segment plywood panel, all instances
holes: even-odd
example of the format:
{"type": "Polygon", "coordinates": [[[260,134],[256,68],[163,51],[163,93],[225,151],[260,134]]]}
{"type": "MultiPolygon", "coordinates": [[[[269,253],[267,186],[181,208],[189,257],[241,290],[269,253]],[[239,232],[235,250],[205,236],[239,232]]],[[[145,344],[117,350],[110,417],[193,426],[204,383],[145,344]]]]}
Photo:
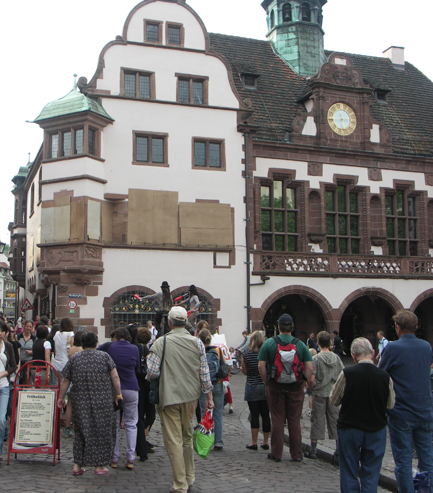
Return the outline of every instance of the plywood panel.
{"type": "Polygon", "coordinates": [[[68,195],[56,195],[54,200],[55,202],[55,206],[58,207],[66,206],[70,204],[70,201],[71,197],[68,193],[68,195]]]}
{"type": "Polygon", "coordinates": [[[41,242],[45,244],[46,243],[50,243],[54,241],[54,208],[52,207],[50,208],[42,208],[41,213],[41,221],[42,229],[41,242]]]}
{"type": "Polygon", "coordinates": [[[87,230],[87,234],[90,240],[91,239],[99,240],[101,235],[101,206],[99,202],[92,200],[88,200],[87,230]]]}
{"type": "Polygon", "coordinates": [[[71,202],[71,241],[84,241],[85,227],[84,205],[84,201],[77,202],[71,202]]]}
{"type": "Polygon", "coordinates": [[[181,242],[182,246],[189,246],[194,247],[198,246],[211,248],[214,247],[231,247],[233,244],[231,230],[221,229],[189,228],[181,228],[181,242]]]}
{"type": "Polygon", "coordinates": [[[144,243],[154,245],[178,245],[178,193],[174,192],[130,189],[128,203],[128,243],[144,243]]]}
{"type": "Polygon", "coordinates": [[[102,222],[102,241],[106,243],[111,243],[113,240],[113,207],[111,203],[104,202],[101,204],[102,222]]]}
{"type": "Polygon", "coordinates": [[[70,235],[70,205],[67,206],[57,207],[54,208],[54,241],[69,241],[70,235]]]}
{"type": "Polygon", "coordinates": [[[225,247],[233,245],[233,230],[231,209],[229,204],[208,203],[180,203],[179,208],[179,219],[181,231],[181,244],[185,246],[202,246],[207,247],[214,246],[225,247]]]}

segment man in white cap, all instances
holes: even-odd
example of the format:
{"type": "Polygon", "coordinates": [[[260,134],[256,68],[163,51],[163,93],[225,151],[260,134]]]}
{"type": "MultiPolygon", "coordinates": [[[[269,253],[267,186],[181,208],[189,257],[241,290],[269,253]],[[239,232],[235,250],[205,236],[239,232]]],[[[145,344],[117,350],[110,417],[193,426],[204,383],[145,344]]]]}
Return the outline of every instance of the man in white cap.
{"type": "Polygon", "coordinates": [[[159,400],[158,409],[160,416],[164,442],[172,467],[174,479],[171,492],[186,493],[195,481],[195,474],[191,425],[199,397],[201,392],[207,394],[205,409],[213,409],[212,385],[204,345],[199,339],[191,335],[185,328],[187,313],[183,307],[173,307],[168,314],[168,322],[170,331],[167,335],[156,340],[151,349],[147,362],[148,368],[147,379],[151,380],[160,377],[159,386],[159,400]]]}

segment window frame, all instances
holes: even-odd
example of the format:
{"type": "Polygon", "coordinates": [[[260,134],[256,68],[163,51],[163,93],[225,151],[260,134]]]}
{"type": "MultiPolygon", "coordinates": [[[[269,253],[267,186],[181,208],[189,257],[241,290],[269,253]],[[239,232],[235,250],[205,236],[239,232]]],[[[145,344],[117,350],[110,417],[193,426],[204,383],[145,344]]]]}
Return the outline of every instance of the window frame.
{"type": "Polygon", "coordinates": [[[387,244],[388,255],[399,257],[414,257],[419,255],[420,246],[419,230],[418,226],[423,219],[417,214],[419,211],[419,205],[418,196],[405,189],[398,188],[393,191],[386,192],[384,204],[385,212],[385,221],[387,244]],[[398,214],[398,202],[397,198],[399,193],[403,193],[403,214],[398,214]],[[392,198],[393,214],[387,214],[387,200],[388,196],[392,198]],[[400,221],[404,221],[404,227],[405,237],[400,238],[398,225],[400,221]],[[415,238],[410,238],[410,222],[415,221],[415,238]],[[394,233],[392,237],[388,235],[388,220],[392,220],[394,233]],[[414,215],[409,215],[409,199],[413,200],[414,215]],[[404,244],[405,250],[404,254],[400,254],[400,244],[404,244]],[[415,253],[411,255],[411,244],[416,246],[415,253]],[[391,254],[390,243],[393,243],[394,253],[391,254]]]}
{"type": "Polygon", "coordinates": [[[259,75],[250,73],[242,73],[241,76],[242,86],[243,84],[244,89],[249,90],[257,90],[258,88],[258,81],[259,75]],[[254,83],[253,85],[247,84],[246,81],[247,79],[251,79],[255,82],[254,83]]]}
{"type": "Polygon", "coordinates": [[[165,43],[167,46],[176,47],[184,47],[185,35],[185,30],[184,25],[180,23],[170,22],[166,22],[165,31],[165,43]],[[170,43],[169,40],[169,28],[179,28],[179,44],[170,43]]]}
{"type": "Polygon", "coordinates": [[[35,206],[34,201],[35,203],[35,186],[33,182],[30,189],[30,204],[29,219],[34,214],[35,206]]]}
{"type": "Polygon", "coordinates": [[[200,137],[192,137],[192,169],[197,170],[225,171],[226,169],[225,141],[225,139],[221,139],[200,137]],[[195,164],[195,143],[205,143],[206,149],[205,166],[199,166],[195,164]],[[220,144],[220,167],[210,166],[210,161],[209,144],[220,144]]]}
{"type": "Polygon", "coordinates": [[[133,150],[132,163],[133,165],[144,166],[169,167],[168,158],[168,140],[169,134],[165,133],[152,132],[142,131],[137,131],[133,130],[133,150]],[[141,161],[137,160],[137,137],[151,139],[148,142],[148,153],[149,161],[141,161]],[[152,138],[159,139],[163,138],[163,162],[152,162],[152,138]]]}
{"type": "Polygon", "coordinates": [[[345,183],[337,183],[337,185],[325,187],[324,194],[325,231],[326,233],[326,244],[327,252],[331,254],[346,255],[362,255],[362,242],[363,236],[361,231],[362,223],[362,192],[358,188],[345,183]],[[339,187],[344,187],[345,201],[345,211],[340,211],[338,205],[339,205],[338,192],[339,187]],[[351,217],[358,217],[358,235],[352,235],[351,228],[351,217]],[[334,193],[333,201],[334,209],[331,211],[327,210],[326,193],[334,193]],[[350,194],[356,194],[357,198],[357,212],[351,212],[350,194]],[[334,216],[334,234],[328,234],[328,217],[334,216]],[[340,218],[345,217],[346,227],[346,234],[340,234],[340,218]],[[340,240],[347,241],[347,252],[341,252],[340,250],[340,240]],[[358,241],[358,252],[352,252],[352,240],[358,241]],[[330,251],[329,240],[335,240],[335,251],[330,251]]]}
{"type": "Polygon", "coordinates": [[[125,67],[121,67],[120,86],[120,95],[126,98],[131,99],[144,101],[155,100],[156,98],[155,72],[147,71],[125,67]],[[139,92],[139,84],[140,76],[149,77],[150,81],[150,98],[144,98],[140,97],[139,92]],[[135,96],[125,95],[125,75],[135,75],[135,96]]]}
{"type": "Polygon", "coordinates": [[[101,136],[101,130],[99,127],[88,122],[83,122],[67,126],[62,126],[54,131],[46,130],[46,136],[47,149],[44,153],[46,156],[46,160],[59,160],[75,158],[85,156],[101,159],[100,156],[101,146],[100,142],[101,136]],[[78,130],[83,130],[83,137],[82,152],[76,152],[76,134],[78,130]],[[71,133],[69,155],[64,154],[64,134],[71,133]],[[58,143],[57,156],[52,158],[52,137],[57,135],[58,143]],[[94,152],[92,155],[89,151],[89,132],[94,131],[94,152]]]}
{"type": "Polygon", "coordinates": [[[299,191],[300,185],[287,178],[283,179],[275,177],[273,180],[264,180],[260,182],[259,187],[260,223],[261,249],[264,252],[285,253],[289,254],[301,251],[300,238],[301,222],[301,211],[299,206],[300,198],[299,191]],[[282,199],[282,203],[281,207],[275,207],[275,196],[274,191],[276,182],[281,182],[282,199]],[[287,203],[287,189],[294,190],[295,208],[288,208],[287,203]],[[270,212],[270,231],[263,231],[263,212],[270,212]],[[269,188],[271,193],[269,195],[269,206],[263,206],[262,199],[262,188],[269,188]],[[295,232],[288,230],[288,214],[295,214],[295,232]],[[276,213],[282,214],[283,231],[276,231],[276,213]],[[276,250],[276,237],[283,237],[283,250],[276,250]],[[264,249],[264,237],[271,237],[271,249],[264,249]],[[289,246],[289,238],[295,238],[295,248],[290,250],[289,246]]]}
{"type": "Polygon", "coordinates": [[[161,21],[150,19],[143,19],[144,26],[143,37],[144,43],[146,43],[160,45],[163,43],[163,21],[161,21]],[[154,25],[158,26],[158,41],[151,41],[147,40],[147,25],[154,25]]]}
{"type": "Polygon", "coordinates": [[[208,98],[209,76],[203,76],[187,74],[176,73],[175,76],[177,80],[176,85],[176,101],[180,104],[200,106],[209,106],[208,98]],[[194,102],[193,91],[193,82],[203,82],[203,103],[199,104],[194,102]],[[179,96],[179,80],[188,81],[189,85],[189,102],[184,101],[180,101],[179,96]]]}

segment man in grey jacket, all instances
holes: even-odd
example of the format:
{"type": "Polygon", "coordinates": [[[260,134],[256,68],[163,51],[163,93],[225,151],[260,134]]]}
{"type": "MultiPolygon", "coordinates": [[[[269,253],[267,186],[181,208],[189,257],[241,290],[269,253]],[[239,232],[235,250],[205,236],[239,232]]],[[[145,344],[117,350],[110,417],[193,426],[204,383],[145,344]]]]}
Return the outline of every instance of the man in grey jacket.
{"type": "Polygon", "coordinates": [[[337,440],[337,422],[339,409],[329,403],[329,395],[338,377],[344,366],[340,358],[330,350],[331,346],[331,338],[329,333],[325,331],[321,331],[317,336],[317,341],[321,352],[313,357],[313,372],[309,382],[313,397],[313,401],[311,419],[311,429],[310,433],[311,445],[310,450],[304,454],[306,458],[316,459],[317,441],[325,439],[325,419],[327,423],[329,439],[337,440]]]}
{"type": "Polygon", "coordinates": [[[173,307],[168,314],[168,323],[170,331],[167,335],[156,340],[151,349],[147,362],[148,367],[147,380],[152,380],[160,377],[159,384],[159,401],[158,408],[165,447],[171,463],[174,479],[172,487],[170,491],[174,493],[186,493],[195,481],[195,474],[191,425],[191,420],[194,415],[200,393],[207,394],[205,409],[213,409],[212,385],[204,346],[200,339],[193,336],[184,328],[188,317],[185,309],[181,307],[173,307]]]}

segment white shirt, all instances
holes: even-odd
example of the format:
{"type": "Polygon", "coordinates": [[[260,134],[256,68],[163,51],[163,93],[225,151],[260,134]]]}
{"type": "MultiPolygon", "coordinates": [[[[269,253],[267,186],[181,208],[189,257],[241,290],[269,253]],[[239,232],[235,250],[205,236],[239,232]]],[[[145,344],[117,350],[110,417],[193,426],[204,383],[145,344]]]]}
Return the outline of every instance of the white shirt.
{"type": "Polygon", "coordinates": [[[62,332],[58,331],[54,336],[55,348],[55,355],[52,361],[53,365],[57,371],[62,371],[64,367],[68,361],[68,351],[71,345],[71,339],[74,335],[74,332],[62,332]]]}
{"type": "Polygon", "coordinates": [[[152,324],[152,327],[148,330],[150,330],[151,336],[150,344],[153,344],[156,339],[158,333],[156,329],[152,324]]]}
{"type": "MultiPolygon", "coordinates": [[[[5,353],[5,345],[3,341],[2,348],[0,351],[0,373],[5,371],[6,369],[7,361],[7,357],[5,353]]],[[[0,378],[0,388],[4,388],[9,387],[9,384],[7,376],[0,378]]]]}

